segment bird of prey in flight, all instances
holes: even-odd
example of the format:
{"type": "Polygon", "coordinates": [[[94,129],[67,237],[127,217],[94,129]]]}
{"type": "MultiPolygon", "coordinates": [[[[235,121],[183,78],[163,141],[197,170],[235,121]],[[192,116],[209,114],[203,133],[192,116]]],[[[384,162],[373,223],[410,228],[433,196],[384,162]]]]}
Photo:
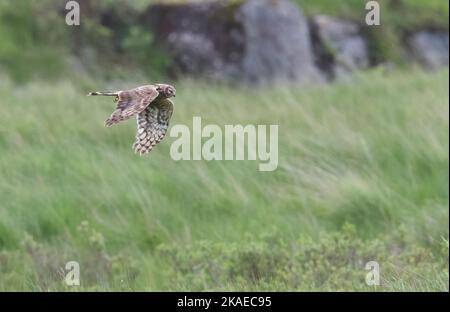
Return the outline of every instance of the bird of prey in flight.
{"type": "Polygon", "coordinates": [[[132,147],[136,153],[143,154],[150,152],[156,144],[158,144],[164,137],[167,131],[170,119],[173,112],[174,105],[170,98],[176,96],[176,91],[173,86],[166,84],[151,84],[141,86],[133,89],[122,91],[100,92],[91,92],[87,95],[92,96],[100,95],[103,96],[114,96],[117,103],[116,109],[105,122],[105,126],[108,127],[120,122],[126,120],[135,115],[137,116],[137,129],[136,140],[132,147]]]}

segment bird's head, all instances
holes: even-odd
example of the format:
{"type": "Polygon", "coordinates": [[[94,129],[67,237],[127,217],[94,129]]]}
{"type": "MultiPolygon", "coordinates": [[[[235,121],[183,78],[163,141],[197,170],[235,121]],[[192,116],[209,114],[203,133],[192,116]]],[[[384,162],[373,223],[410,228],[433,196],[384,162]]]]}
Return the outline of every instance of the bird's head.
{"type": "Polygon", "coordinates": [[[164,84],[158,84],[158,88],[157,89],[160,94],[167,98],[175,97],[176,95],[176,90],[172,85],[164,84]]]}

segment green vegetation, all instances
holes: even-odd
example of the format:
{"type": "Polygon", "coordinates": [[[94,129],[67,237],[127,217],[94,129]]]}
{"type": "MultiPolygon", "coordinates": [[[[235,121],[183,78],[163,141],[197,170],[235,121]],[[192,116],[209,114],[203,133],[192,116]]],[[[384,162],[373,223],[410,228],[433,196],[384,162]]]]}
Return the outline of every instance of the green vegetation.
{"type": "Polygon", "coordinates": [[[448,160],[448,69],[435,73],[407,72],[387,73],[380,69],[354,76],[350,81],[313,88],[280,87],[273,90],[239,89],[182,81],[177,83],[176,111],[171,124],[191,124],[193,116],[202,116],[204,123],[229,124],[279,124],[279,168],[273,172],[257,172],[257,163],[248,161],[172,161],[168,153],[173,138],[168,137],[147,157],[136,157],[131,149],[136,128],[132,121],[106,129],[102,123],[114,107],[110,99],[85,98],[87,80],[93,90],[104,85],[77,77],[76,83],[66,79],[53,83],[35,81],[19,87],[6,77],[1,77],[0,153],[0,290],[291,290],[448,290],[449,165],[448,160]],[[61,271],[70,259],[81,264],[81,288],[64,287],[61,271]],[[375,288],[366,285],[364,264],[370,260],[380,261],[382,285],[375,288]]]}
{"type": "Polygon", "coordinates": [[[63,2],[51,0],[43,0],[39,1],[31,0],[23,1],[5,0],[0,2],[0,39],[2,43],[0,47],[0,70],[5,72],[17,82],[21,83],[34,79],[56,80],[64,76],[71,75],[76,71],[81,73],[86,72],[103,79],[122,79],[122,73],[138,72],[142,75],[157,77],[162,76],[170,63],[170,59],[163,51],[153,46],[154,40],[153,35],[150,31],[135,23],[138,15],[144,8],[143,4],[136,3],[129,5],[124,1],[96,1],[86,2],[82,14],[82,22],[80,26],[72,27],[66,27],[63,2]],[[109,22],[101,19],[106,11],[109,15],[109,22]],[[111,63],[115,65],[112,70],[111,63]]]}
{"type": "MultiPolygon", "coordinates": [[[[437,0],[425,1],[427,0],[376,0],[380,5],[382,20],[386,17],[391,18],[401,13],[403,18],[397,18],[398,23],[412,23],[413,21],[408,19],[404,20],[405,14],[409,15],[416,14],[415,23],[434,22],[438,22],[442,25],[448,25],[448,12],[449,4],[447,1],[437,0]]],[[[326,14],[326,15],[358,18],[363,22],[366,12],[365,7],[367,0],[337,0],[333,1],[325,0],[312,1],[304,0],[294,0],[304,10],[306,15],[326,14]]]]}
{"type": "Polygon", "coordinates": [[[0,70],[5,71],[16,81],[21,82],[38,77],[56,78],[65,62],[60,55],[68,51],[62,46],[65,41],[63,31],[58,31],[64,27],[55,27],[55,25],[60,25],[61,17],[53,10],[49,10],[50,5],[48,1],[39,1],[39,7],[35,2],[17,1],[0,1],[0,41],[2,42],[0,46],[0,70]],[[45,17],[41,19],[35,17],[44,15],[45,17]]]}

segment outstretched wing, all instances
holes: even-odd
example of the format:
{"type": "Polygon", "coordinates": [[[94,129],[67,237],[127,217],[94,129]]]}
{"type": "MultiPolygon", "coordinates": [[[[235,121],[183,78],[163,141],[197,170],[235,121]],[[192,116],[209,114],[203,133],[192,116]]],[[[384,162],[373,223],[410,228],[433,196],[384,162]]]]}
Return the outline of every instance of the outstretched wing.
{"type": "Polygon", "coordinates": [[[133,146],[134,151],[141,155],[150,152],[156,144],[160,142],[164,137],[167,131],[169,124],[169,122],[173,112],[173,102],[168,99],[163,99],[161,100],[155,101],[142,112],[137,115],[137,128],[136,141],[133,146]]]}
{"type": "Polygon", "coordinates": [[[122,91],[118,93],[118,102],[115,111],[111,115],[105,122],[105,126],[109,127],[121,121],[128,119],[132,116],[143,111],[149,104],[157,98],[159,94],[155,86],[150,85],[146,85],[130,90],[126,91],[122,91]]]}

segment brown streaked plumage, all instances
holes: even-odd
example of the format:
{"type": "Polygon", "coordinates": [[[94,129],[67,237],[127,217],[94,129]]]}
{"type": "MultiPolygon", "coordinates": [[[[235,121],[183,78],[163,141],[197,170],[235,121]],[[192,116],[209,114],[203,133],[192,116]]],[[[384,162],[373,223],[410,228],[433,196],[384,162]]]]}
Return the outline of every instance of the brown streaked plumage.
{"type": "Polygon", "coordinates": [[[134,151],[141,155],[150,152],[156,144],[160,142],[164,137],[167,131],[170,119],[172,115],[174,106],[172,101],[168,98],[175,97],[176,91],[173,86],[165,84],[153,84],[141,86],[130,90],[121,91],[89,92],[89,96],[99,95],[106,96],[115,96],[115,102],[117,102],[116,110],[111,115],[105,122],[105,126],[109,127],[124,120],[126,120],[137,114],[137,128],[136,141],[133,146],[134,151]]]}

